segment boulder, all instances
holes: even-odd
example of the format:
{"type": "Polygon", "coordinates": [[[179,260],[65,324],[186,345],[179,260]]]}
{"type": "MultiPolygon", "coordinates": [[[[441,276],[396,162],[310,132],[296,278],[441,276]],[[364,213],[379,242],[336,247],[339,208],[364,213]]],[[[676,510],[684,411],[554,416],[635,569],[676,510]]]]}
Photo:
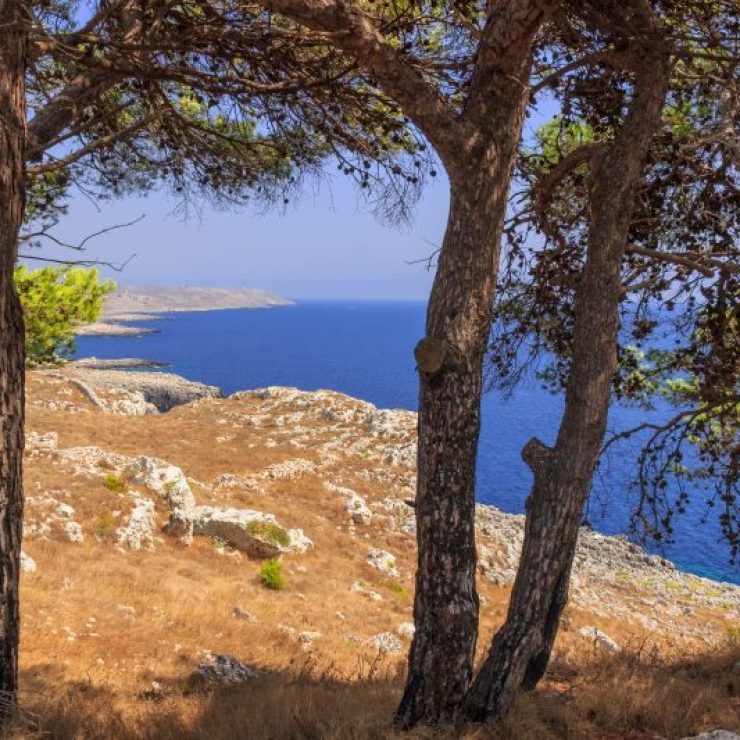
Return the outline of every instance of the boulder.
{"type": "Polygon", "coordinates": [[[395,579],[398,575],[395,556],[389,552],[376,548],[371,548],[368,553],[366,561],[370,566],[387,576],[395,579]]]}
{"type": "Polygon", "coordinates": [[[170,508],[174,510],[191,510],[195,505],[195,499],[183,471],[178,467],[153,457],[141,456],[132,461],[123,472],[124,476],[129,478],[132,482],[143,485],[164,499],[170,508]]]}
{"type": "Polygon", "coordinates": [[[399,638],[389,632],[385,632],[376,635],[370,638],[367,642],[380,654],[394,654],[402,652],[403,646],[399,638]]]}
{"type": "Polygon", "coordinates": [[[227,542],[230,546],[243,551],[254,557],[265,558],[273,557],[286,552],[304,552],[314,546],[301,529],[287,530],[279,525],[274,515],[251,510],[228,508],[224,509],[208,506],[197,506],[190,512],[194,535],[213,537],[227,542]]]}
{"type": "Polygon", "coordinates": [[[20,566],[22,571],[27,573],[31,573],[36,572],[37,566],[35,560],[24,552],[21,550],[20,559],[20,566]]]}
{"type": "Polygon", "coordinates": [[[197,674],[200,678],[208,683],[223,685],[233,685],[252,681],[258,678],[258,673],[252,668],[233,656],[207,653],[197,667],[197,674]]]}
{"type": "Polygon", "coordinates": [[[79,523],[72,521],[68,521],[64,523],[64,531],[69,541],[76,544],[81,544],[84,540],[84,536],[82,528],[79,523]]]}
{"type": "Polygon", "coordinates": [[[740,740],[740,736],[734,732],[722,729],[707,732],[694,736],[682,738],[681,740],[740,740]]]}
{"type": "Polygon", "coordinates": [[[411,622],[407,622],[399,625],[396,629],[396,634],[404,638],[411,639],[414,637],[415,631],[415,625],[411,622]]]}
{"type": "Polygon", "coordinates": [[[596,645],[608,651],[616,653],[621,652],[621,647],[610,637],[596,628],[591,626],[585,626],[579,629],[579,634],[580,634],[590,640],[596,645]]]}
{"type": "Polygon", "coordinates": [[[349,513],[352,520],[355,524],[362,525],[369,525],[372,519],[372,512],[362,497],[353,492],[345,504],[345,510],[349,513]]]}
{"type": "Polygon", "coordinates": [[[116,533],[119,546],[124,546],[136,551],[144,547],[152,549],[154,545],[153,536],[155,526],[154,501],[136,496],[134,500],[134,506],[125,525],[117,529],[116,533]]]}

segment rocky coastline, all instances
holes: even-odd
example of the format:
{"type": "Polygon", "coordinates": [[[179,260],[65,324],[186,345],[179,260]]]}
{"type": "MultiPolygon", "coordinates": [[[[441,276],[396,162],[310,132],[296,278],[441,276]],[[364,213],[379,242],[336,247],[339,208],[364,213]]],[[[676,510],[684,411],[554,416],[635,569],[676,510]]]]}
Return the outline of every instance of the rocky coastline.
{"type": "Polygon", "coordinates": [[[181,312],[195,312],[234,309],[261,309],[290,305],[294,302],[267,290],[251,289],[178,287],[133,287],[119,290],[105,297],[101,318],[98,322],[78,327],[75,333],[79,336],[125,336],[134,337],[158,332],[158,329],[134,325],[139,322],[164,319],[169,314],[181,312]]]}
{"type": "MultiPolygon", "coordinates": [[[[329,494],[345,502],[349,530],[355,534],[372,522],[383,522],[383,528],[403,538],[412,546],[415,530],[413,503],[415,479],[416,415],[410,411],[377,409],[375,405],[329,391],[304,392],[293,388],[274,387],[236,393],[224,400],[220,389],[187,380],[175,374],[106,368],[140,366],[138,360],[98,361],[90,360],[76,363],[57,371],[33,371],[73,383],[93,405],[105,412],[125,416],[157,414],[185,405],[196,415],[208,413],[215,402],[224,428],[240,426],[275,429],[263,439],[267,450],[286,442],[295,454],[251,476],[237,476],[224,472],[210,485],[214,491],[235,490],[263,491],[284,478],[318,477],[329,494]],[[337,471],[339,460],[358,456],[367,461],[359,477],[385,481],[395,493],[376,501],[342,481],[346,477],[337,471]],[[309,461],[300,451],[318,446],[319,457],[309,461]],[[246,402],[251,407],[248,415],[241,409],[246,402]]],[[[603,617],[633,619],[648,629],[667,627],[706,608],[718,608],[726,619],[740,619],[740,587],[684,573],[660,556],[652,555],[622,537],[604,536],[586,528],[581,530],[570,599],[603,617]]],[[[524,531],[524,516],[504,513],[492,505],[477,505],[477,529],[479,537],[479,568],[482,578],[497,587],[509,587],[513,581],[524,531]]],[[[702,627],[683,628],[683,634],[701,635],[702,627]]],[[[218,446],[230,441],[232,436],[224,434],[215,438],[218,446]]],[[[208,524],[214,532],[220,526],[214,521],[208,524]]]]}

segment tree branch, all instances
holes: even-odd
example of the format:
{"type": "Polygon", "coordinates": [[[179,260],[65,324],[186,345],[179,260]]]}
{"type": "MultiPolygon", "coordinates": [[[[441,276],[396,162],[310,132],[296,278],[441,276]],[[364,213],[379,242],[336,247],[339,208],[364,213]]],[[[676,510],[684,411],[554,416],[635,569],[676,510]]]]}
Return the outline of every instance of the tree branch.
{"type": "Polygon", "coordinates": [[[384,92],[398,103],[434,146],[443,161],[454,156],[460,125],[453,108],[449,106],[440,93],[408,59],[404,59],[391,45],[369,17],[349,0],[258,0],[259,4],[266,9],[283,15],[313,30],[330,34],[332,43],[354,58],[384,92]]]}
{"type": "Polygon", "coordinates": [[[699,272],[706,277],[712,277],[716,271],[731,273],[736,273],[740,272],[740,265],[722,262],[714,259],[693,253],[689,254],[673,254],[635,245],[629,245],[626,252],[636,254],[660,261],[685,266],[692,270],[699,272]],[[702,258],[711,268],[701,263],[702,258]]]}

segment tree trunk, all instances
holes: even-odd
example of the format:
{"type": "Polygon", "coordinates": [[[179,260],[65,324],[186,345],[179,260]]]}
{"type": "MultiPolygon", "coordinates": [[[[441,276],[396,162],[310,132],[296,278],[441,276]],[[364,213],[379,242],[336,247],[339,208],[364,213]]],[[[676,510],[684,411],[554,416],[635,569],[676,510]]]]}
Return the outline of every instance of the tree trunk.
{"type": "Polygon", "coordinates": [[[18,595],[23,503],[22,482],[23,426],[24,420],[24,335],[22,311],[13,280],[13,275],[18,249],[18,236],[23,217],[24,191],[25,92],[24,81],[28,15],[26,5],[18,0],[0,0],[0,420],[2,427],[0,438],[0,722],[15,706],[18,684],[19,605],[18,595]]]}
{"type": "Polygon", "coordinates": [[[491,326],[493,292],[495,285],[504,215],[512,167],[520,134],[527,94],[519,87],[490,119],[492,144],[463,169],[450,175],[452,193],[449,217],[427,313],[426,334],[414,350],[420,377],[418,475],[416,506],[418,557],[414,611],[416,631],[409,658],[409,676],[395,720],[400,728],[409,728],[421,722],[431,724],[450,721],[456,716],[471,680],[477,635],[478,601],[475,585],[476,562],[475,539],[475,471],[480,422],[482,368],[491,326]]]}
{"type": "Polygon", "coordinates": [[[524,543],[505,624],[494,637],[490,651],[466,698],[466,715],[475,722],[504,715],[519,688],[532,690],[544,673],[557,632],[560,616],[567,601],[569,582],[581,519],[605,432],[611,384],[616,369],[622,261],[626,248],[635,190],[642,178],[642,168],[654,133],[658,127],[670,66],[665,44],[659,42],[636,56],[634,68],[638,70],[630,113],[612,145],[593,156],[590,195],[591,216],[586,261],[576,294],[571,366],[566,392],[565,409],[555,446],[552,450],[534,438],[524,448],[523,457],[534,472],[533,490],[527,502],[524,543]]]}

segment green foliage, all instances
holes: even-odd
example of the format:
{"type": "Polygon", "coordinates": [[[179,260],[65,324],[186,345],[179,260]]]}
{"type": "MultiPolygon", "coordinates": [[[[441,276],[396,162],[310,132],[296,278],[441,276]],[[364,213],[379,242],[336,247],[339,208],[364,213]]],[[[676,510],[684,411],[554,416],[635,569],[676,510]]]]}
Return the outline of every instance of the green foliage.
{"type": "Polygon", "coordinates": [[[385,581],[382,585],[403,600],[408,600],[411,598],[411,594],[409,590],[405,587],[395,582],[391,581],[385,581]]]}
{"type": "Polygon", "coordinates": [[[117,493],[123,493],[126,489],[126,482],[124,478],[113,473],[109,473],[104,480],[104,485],[109,491],[117,493]]]}
{"type": "Polygon", "coordinates": [[[101,281],[96,268],[48,267],[30,271],[24,264],[15,269],[15,281],[24,310],[26,329],[26,352],[28,360],[35,363],[50,362],[67,357],[75,351],[74,330],[77,326],[97,320],[101,314],[104,296],[116,288],[115,283],[110,280],[101,281]]]}
{"type": "Polygon", "coordinates": [[[263,521],[253,521],[245,524],[245,530],[252,536],[262,541],[276,546],[287,547],[290,543],[290,538],[286,530],[274,523],[263,521]]]}
{"type": "Polygon", "coordinates": [[[279,590],[283,588],[286,583],[282,574],[282,566],[278,559],[273,558],[266,561],[262,564],[260,571],[260,579],[262,583],[266,588],[274,590],[279,590]]]}

